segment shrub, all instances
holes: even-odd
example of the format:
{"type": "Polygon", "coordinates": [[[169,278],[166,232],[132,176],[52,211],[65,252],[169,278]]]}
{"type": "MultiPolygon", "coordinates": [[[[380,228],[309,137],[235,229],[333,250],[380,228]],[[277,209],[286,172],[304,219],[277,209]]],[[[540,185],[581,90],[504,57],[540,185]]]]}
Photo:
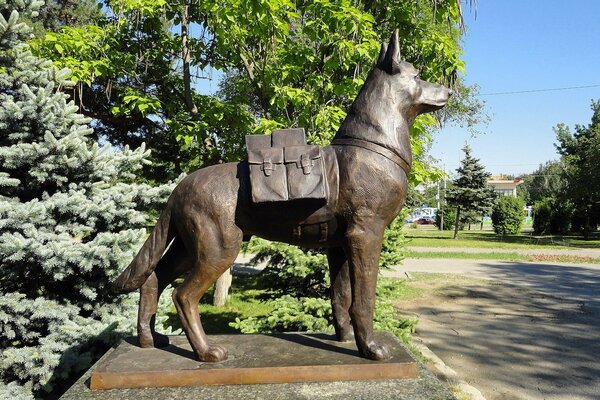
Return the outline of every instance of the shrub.
{"type": "Polygon", "coordinates": [[[512,234],[516,234],[520,232],[523,219],[523,212],[524,204],[522,199],[509,196],[502,196],[497,202],[492,213],[492,222],[495,233],[503,235],[512,234]]]}
{"type": "Polygon", "coordinates": [[[535,202],[533,211],[534,215],[533,222],[533,229],[536,234],[540,234],[552,232],[550,228],[551,224],[553,202],[551,198],[545,198],[536,202],[535,202]]]}
{"type": "MultiPolygon", "coordinates": [[[[267,265],[261,274],[263,286],[270,289],[277,295],[290,295],[297,298],[306,297],[312,297],[329,298],[329,270],[326,256],[322,251],[303,249],[292,245],[276,242],[272,242],[258,238],[253,238],[243,251],[256,254],[251,263],[256,264],[266,261],[267,265]]],[[[404,213],[393,220],[385,233],[379,263],[381,267],[396,265],[401,262],[405,254],[403,226],[404,213]]]]}
{"type": "MultiPolygon", "coordinates": [[[[446,207],[441,207],[436,214],[435,220],[435,224],[439,229],[441,226],[441,218],[443,213],[444,221],[444,230],[453,230],[455,222],[456,216],[456,208],[448,205],[444,206],[446,207]]],[[[464,230],[466,223],[462,217],[459,226],[459,230],[464,230]]]]}
{"type": "MultiPolygon", "coordinates": [[[[245,333],[312,332],[333,332],[331,305],[329,300],[313,298],[295,298],[291,296],[284,296],[272,301],[274,312],[267,316],[250,317],[243,320],[237,319],[229,325],[245,333]]],[[[406,343],[414,331],[418,320],[397,315],[397,312],[387,297],[379,296],[376,300],[376,305],[374,319],[374,329],[379,330],[386,330],[391,332],[406,343]]]]}
{"type": "Polygon", "coordinates": [[[332,317],[331,306],[329,300],[318,298],[297,298],[287,295],[282,297],[272,300],[273,312],[268,316],[251,317],[241,320],[238,318],[229,325],[245,333],[299,332],[298,331],[306,332],[332,331],[332,317]]]}
{"type": "MultiPolygon", "coordinates": [[[[271,300],[273,312],[269,315],[247,318],[243,320],[237,319],[229,325],[245,333],[260,333],[298,331],[312,332],[333,330],[331,306],[329,298],[329,273],[326,256],[321,252],[313,250],[303,250],[295,246],[255,238],[246,246],[245,251],[256,254],[251,263],[268,262],[261,275],[262,286],[272,291],[278,297],[271,300]]],[[[415,319],[398,318],[392,304],[386,298],[392,294],[388,286],[383,289],[379,288],[374,320],[376,329],[384,329],[390,331],[403,340],[407,340],[414,329],[415,319]]],[[[400,214],[390,225],[385,233],[380,260],[380,267],[399,263],[404,255],[404,235],[402,231],[404,215],[400,214]]]]}
{"type": "Polygon", "coordinates": [[[261,274],[261,282],[263,286],[268,288],[278,295],[287,294],[297,298],[306,297],[314,297],[327,298],[329,293],[329,272],[325,254],[311,250],[304,251],[296,246],[254,238],[247,247],[248,252],[256,254],[251,262],[255,264],[267,261],[267,265],[261,274]]]}
{"type": "Polygon", "coordinates": [[[553,234],[566,234],[571,228],[571,221],[573,220],[574,208],[571,202],[567,201],[563,201],[556,199],[547,197],[539,201],[534,204],[534,216],[533,229],[536,234],[550,233],[553,234]]]}
{"type": "Polygon", "coordinates": [[[388,267],[399,264],[405,257],[406,253],[406,241],[403,230],[404,220],[408,214],[408,210],[405,210],[391,222],[384,234],[384,238],[379,263],[381,267],[388,267]]]}

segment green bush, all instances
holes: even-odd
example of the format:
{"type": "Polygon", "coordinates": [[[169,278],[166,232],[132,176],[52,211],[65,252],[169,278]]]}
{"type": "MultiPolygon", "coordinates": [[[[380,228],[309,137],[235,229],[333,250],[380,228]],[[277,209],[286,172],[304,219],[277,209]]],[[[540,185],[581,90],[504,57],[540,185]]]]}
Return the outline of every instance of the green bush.
{"type": "Polygon", "coordinates": [[[534,216],[533,229],[536,234],[550,233],[553,234],[564,234],[570,231],[571,227],[571,223],[574,213],[574,208],[571,202],[567,201],[563,201],[556,199],[547,197],[539,201],[534,204],[534,216]]]}
{"type": "Polygon", "coordinates": [[[297,298],[310,297],[329,298],[329,270],[325,254],[312,250],[303,250],[296,246],[254,238],[249,244],[246,251],[256,254],[251,263],[256,264],[266,261],[267,265],[261,274],[261,282],[262,286],[272,291],[274,295],[290,295],[297,298]]]}
{"type": "Polygon", "coordinates": [[[496,234],[506,235],[509,234],[516,234],[520,232],[524,214],[523,215],[524,204],[523,199],[509,196],[502,196],[497,202],[492,212],[492,220],[493,228],[496,234]]]}
{"type": "Polygon", "coordinates": [[[551,224],[553,201],[551,198],[545,198],[535,202],[533,210],[533,229],[536,234],[550,233],[551,229],[550,228],[551,224]]]}
{"type": "MultiPolygon", "coordinates": [[[[441,219],[442,213],[444,218],[444,230],[453,230],[455,222],[456,216],[456,208],[451,206],[447,206],[440,208],[436,214],[435,220],[435,224],[439,229],[441,226],[441,219]]],[[[459,230],[464,230],[466,225],[466,221],[462,217],[459,226],[459,230]]]]}
{"type": "Polygon", "coordinates": [[[255,317],[250,317],[243,320],[236,318],[235,322],[230,323],[231,326],[245,334],[256,333],[291,332],[296,332],[300,331],[305,332],[329,331],[333,330],[332,325],[332,317],[331,306],[329,300],[318,298],[297,298],[287,295],[273,300],[272,301],[273,311],[270,315],[255,317]]]}
{"type": "MultiPolygon", "coordinates": [[[[276,295],[290,295],[297,298],[310,297],[329,298],[329,270],[326,256],[322,251],[303,249],[295,246],[277,242],[272,242],[258,238],[253,238],[243,251],[256,254],[251,263],[256,264],[266,261],[267,265],[261,274],[263,287],[270,289],[276,295]]],[[[404,214],[400,214],[385,231],[379,263],[381,267],[385,267],[399,264],[405,256],[405,238],[402,230],[404,214]]]]}
{"type": "MultiPolygon", "coordinates": [[[[268,315],[238,319],[229,325],[243,333],[262,333],[300,331],[313,332],[333,331],[331,306],[329,298],[329,272],[326,255],[317,250],[304,250],[296,246],[254,238],[243,251],[256,254],[251,263],[267,262],[267,265],[260,276],[261,286],[269,290],[274,298],[270,300],[273,312],[268,315]]],[[[402,290],[397,287],[390,289],[389,284],[384,289],[379,287],[374,320],[375,329],[387,329],[406,342],[414,329],[416,319],[397,318],[395,310],[387,298],[392,296],[392,290],[402,290]]],[[[384,267],[400,263],[404,256],[404,235],[402,231],[404,215],[402,214],[393,221],[385,232],[380,259],[380,266],[384,267]]]]}
{"type": "MultiPolygon", "coordinates": [[[[284,296],[272,301],[274,312],[268,315],[255,317],[250,317],[243,320],[236,318],[235,322],[230,323],[231,326],[245,334],[258,333],[295,332],[333,332],[331,305],[329,300],[314,298],[295,298],[291,296],[284,296]]],[[[374,319],[374,329],[379,330],[386,330],[391,332],[406,343],[414,332],[418,320],[397,315],[397,312],[388,298],[380,295],[376,300],[376,305],[374,319]]],[[[378,295],[381,292],[378,286],[378,295]]]]}
{"type": "Polygon", "coordinates": [[[385,231],[379,263],[381,267],[387,267],[397,265],[405,258],[406,252],[406,247],[405,245],[406,241],[403,230],[404,220],[408,214],[408,210],[404,210],[400,215],[395,218],[385,231]]]}

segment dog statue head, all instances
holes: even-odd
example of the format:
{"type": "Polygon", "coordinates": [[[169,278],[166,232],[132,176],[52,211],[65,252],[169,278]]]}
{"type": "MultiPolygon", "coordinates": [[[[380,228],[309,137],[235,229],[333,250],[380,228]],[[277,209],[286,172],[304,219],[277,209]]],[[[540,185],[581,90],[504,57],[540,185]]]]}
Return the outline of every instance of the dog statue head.
{"type": "Polygon", "coordinates": [[[395,152],[404,158],[410,164],[412,158],[409,134],[409,130],[415,119],[420,114],[437,110],[445,106],[453,92],[444,86],[427,82],[420,79],[418,71],[409,63],[400,60],[400,48],[398,38],[398,29],[393,34],[388,44],[383,43],[380,52],[376,65],[370,73],[350,109],[335,138],[351,138],[363,140],[378,144],[395,152]]]}
{"type": "Polygon", "coordinates": [[[400,49],[398,37],[398,30],[395,30],[387,46],[385,42],[382,45],[376,65],[376,69],[387,74],[386,80],[391,87],[390,90],[391,100],[398,105],[399,111],[405,113],[409,118],[410,122],[420,114],[434,111],[443,108],[447,103],[453,91],[441,85],[431,83],[421,80],[418,70],[411,64],[400,59],[400,49]]]}

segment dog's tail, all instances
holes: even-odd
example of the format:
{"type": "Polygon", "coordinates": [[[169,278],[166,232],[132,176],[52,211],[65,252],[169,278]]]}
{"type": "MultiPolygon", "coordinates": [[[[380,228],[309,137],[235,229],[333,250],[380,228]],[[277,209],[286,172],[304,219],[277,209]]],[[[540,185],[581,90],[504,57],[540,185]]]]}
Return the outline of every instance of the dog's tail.
{"type": "Polygon", "coordinates": [[[160,216],[152,232],[143,245],[136,256],[130,264],[120,275],[113,284],[113,291],[116,293],[125,293],[133,291],[141,287],[154,270],[168,245],[175,235],[170,228],[171,212],[171,208],[168,203],[167,206],[160,216]]]}

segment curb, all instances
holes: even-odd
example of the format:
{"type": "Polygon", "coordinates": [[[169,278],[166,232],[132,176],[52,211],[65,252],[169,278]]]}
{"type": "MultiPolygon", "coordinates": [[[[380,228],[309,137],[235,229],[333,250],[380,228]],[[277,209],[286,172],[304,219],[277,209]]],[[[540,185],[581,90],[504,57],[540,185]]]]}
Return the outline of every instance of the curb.
{"type": "Polygon", "coordinates": [[[427,365],[438,378],[459,389],[459,391],[468,395],[471,400],[486,400],[480,391],[461,378],[453,369],[448,366],[434,353],[427,347],[421,339],[413,337],[411,343],[415,348],[421,352],[424,357],[428,359],[427,365]]]}

